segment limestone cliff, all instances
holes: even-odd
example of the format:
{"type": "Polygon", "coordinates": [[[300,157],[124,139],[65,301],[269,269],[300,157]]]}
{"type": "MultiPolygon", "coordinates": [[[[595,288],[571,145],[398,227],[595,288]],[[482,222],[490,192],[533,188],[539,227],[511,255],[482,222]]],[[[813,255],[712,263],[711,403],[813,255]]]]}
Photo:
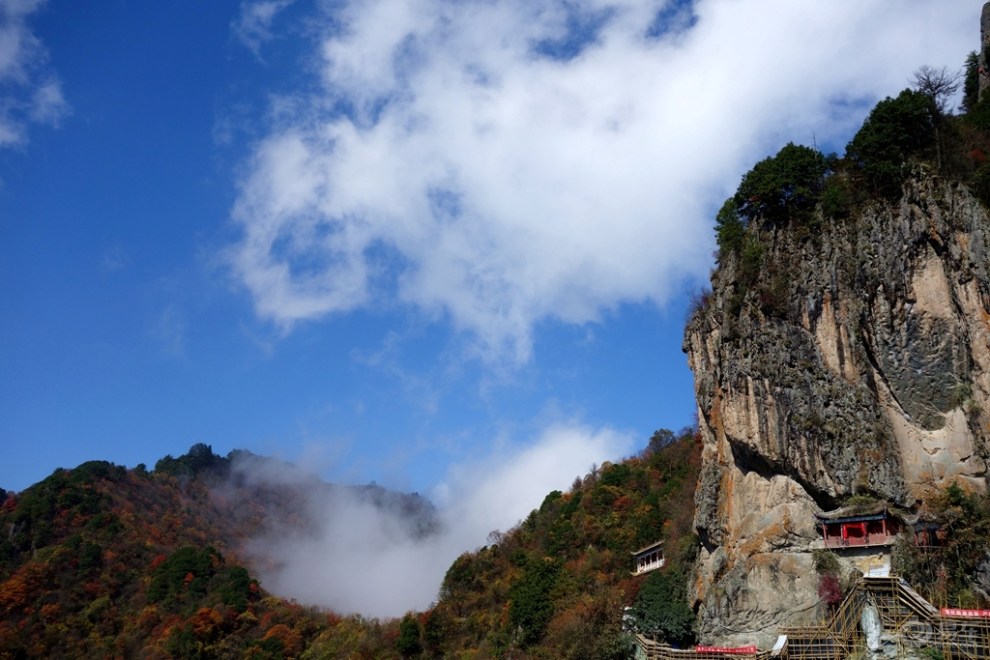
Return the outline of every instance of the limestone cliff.
{"type": "Polygon", "coordinates": [[[838,507],[856,493],[915,511],[934,489],[952,482],[984,490],[990,437],[990,223],[986,208],[964,187],[916,165],[898,201],[866,201],[843,219],[824,218],[819,208],[810,227],[750,226],[746,232],[759,238],[761,267],[745,286],[741,284],[739,256],[726,254],[712,277],[712,291],[687,324],[684,347],[694,374],[704,451],[695,522],[702,546],[694,587],[702,640],[768,644],[779,626],[817,620],[819,600],[811,550],[820,543],[813,514],[838,507]]]}

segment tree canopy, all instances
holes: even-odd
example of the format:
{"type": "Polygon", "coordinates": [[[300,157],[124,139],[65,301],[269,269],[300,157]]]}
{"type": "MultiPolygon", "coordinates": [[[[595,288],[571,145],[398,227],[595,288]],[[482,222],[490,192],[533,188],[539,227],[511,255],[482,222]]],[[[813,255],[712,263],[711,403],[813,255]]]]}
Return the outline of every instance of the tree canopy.
{"type": "Polygon", "coordinates": [[[928,153],[935,143],[935,125],[937,109],[932,98],[922,92],[905,89],[895,98],[888,97],[877,104],[847,147],[846,159],[865,175],[879,194],[889,197],[898,195],[905,176],[905,164],[913,157],[919,157],[928,153]]]}
{"type": "Polygon", "coordinates": [[[663,570],[650,573],[642,587],[631,610],[633,624],[638,632],[652,639],[663,640],[675,646],[684,646],[695,642],[694,624],[695,614],[688,605],[687,590],[688,577],[681,570],[663,570]]]}
{"type": "Polygon", "coordinates": [[[806,217],[813,209],[819,198],[824,184],[824,178],[828,168],[827,161],[822,153],[810,147],[788,143],[774,156],[760,161],[744,176],[733,199],[737,213],[748,221],[761,217],[772,222],[784,222],[791,219],[806,217]]]}

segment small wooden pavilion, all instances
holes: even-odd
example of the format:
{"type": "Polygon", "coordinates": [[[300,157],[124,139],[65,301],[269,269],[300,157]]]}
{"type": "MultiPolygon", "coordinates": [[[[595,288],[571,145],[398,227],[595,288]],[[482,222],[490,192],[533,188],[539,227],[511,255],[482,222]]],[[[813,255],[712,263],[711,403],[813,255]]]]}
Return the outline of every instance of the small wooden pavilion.
{"type": "Polygon", "coordinates": [[[658,541],[650,545],[644,547],[631,553],[634,559],[634,566],[633,575],[640,575],[660,568],[664,565],[665,560],[662,548],[663,541],[658,541]]]}

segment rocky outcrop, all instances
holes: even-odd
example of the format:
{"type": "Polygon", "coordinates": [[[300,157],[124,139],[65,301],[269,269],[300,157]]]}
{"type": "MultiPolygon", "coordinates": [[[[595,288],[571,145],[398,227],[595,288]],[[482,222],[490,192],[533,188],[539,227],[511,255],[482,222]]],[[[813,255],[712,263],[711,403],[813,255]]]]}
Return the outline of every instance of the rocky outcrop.
{"type": "Polygon", "coordinates": [[[990,44],[990,2],[984,4],[981,15],[981,49],[978,55],[979,77],[979,85],[978,90],[979,98],[982,99],[985,91],[990,85],[990,76],[987,75],[988,68],[987,61],[987,51],[990,44]]]}
{"type": "Polygon", "coordinates": [[[762,248],[759,273],[744,283],[739,256],[726,254],[712,277],[712,291],[688,323],[684,345],[694,376],[704,448],[695,523],[703,545],[694,586],[702,639],[727,643],[770,643],[779,626],[815,621],[820,614],[812,550],[820,542],[813,514],[838,507],[856,494],[911,511],[949,482],[984,490],[990,437],[990,223],[986,209],[964,187],[917,168],[896,203],[873,201],[842,219],[815,218],[800,226],[749,226],[762,248]]]}

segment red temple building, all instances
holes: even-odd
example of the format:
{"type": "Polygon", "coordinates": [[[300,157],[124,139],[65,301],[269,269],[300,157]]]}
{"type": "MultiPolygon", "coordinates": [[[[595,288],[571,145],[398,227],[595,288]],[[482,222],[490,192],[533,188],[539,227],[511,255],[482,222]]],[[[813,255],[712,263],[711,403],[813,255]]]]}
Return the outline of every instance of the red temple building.
{"type": "Polygon", "coordinates": [[[817,515],[826,548],[835,549],[891,545],[903,526],[902,520],[890,513],[884,504],[870,509],[859,507],[849,507],[831,512],[817,515]]]}

